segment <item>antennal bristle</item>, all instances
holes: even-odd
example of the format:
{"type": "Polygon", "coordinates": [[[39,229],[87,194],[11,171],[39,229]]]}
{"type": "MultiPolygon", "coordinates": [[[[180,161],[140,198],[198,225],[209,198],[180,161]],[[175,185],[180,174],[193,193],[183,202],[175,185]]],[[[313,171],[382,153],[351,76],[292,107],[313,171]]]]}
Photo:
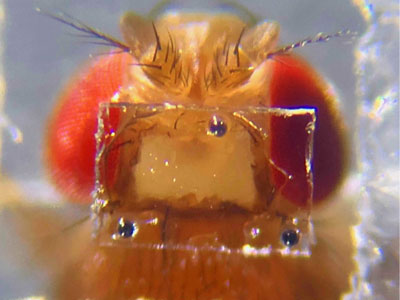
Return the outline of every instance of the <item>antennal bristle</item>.
{"type": "Polygon", "coordinates": [[[237,42],[234,49],[233,54],[236,55],[237,59],[237,67],[240,67],[239,50],[240,43],[245,30],[245,28],[244,26],[240,34],[237,42]]]}
{"type": "Polygon", "coordinates": [[[162,49],[160,41],[160,37],[159,36],[155,25],[153,21],[152,24],[152,25],[156,40],[156,44],[155,51],[153,57],[153,62],[155,62],[157,55],[157,54],[159,50],[161,51],[162,49]]]}
{"type": "Polygon", "coordinates": [[[65,13],[61,12],[57,14],[52,13],[44,11],[43,12],[40,8],[36,8],[36,11],[42,14],[66,25],[82,33],[87,34],[87,38],[96,38],[104,42],[98,42],[105,46],[118,48],[125,52],[131,52],[131,48],[129,46],[115,38],[109,35],[104,33],[97,29],[89,26],[85,24],[79,20],[65,13]]]}
{"type": "Polygon", "coordinates": [[[358,34],[349,30],[342,30],[333,34],[329,34],[319,33],[313,37],[311,38],[307,38],[292,44],[284,46],[272,52],[267,55],[267,59],[269,59],[277,55],[287,53],[297,48],[305,47],[306,45],[323,42],[326,42],[333,38],[336,38],[346,36],[354,36],[358,34]]]}

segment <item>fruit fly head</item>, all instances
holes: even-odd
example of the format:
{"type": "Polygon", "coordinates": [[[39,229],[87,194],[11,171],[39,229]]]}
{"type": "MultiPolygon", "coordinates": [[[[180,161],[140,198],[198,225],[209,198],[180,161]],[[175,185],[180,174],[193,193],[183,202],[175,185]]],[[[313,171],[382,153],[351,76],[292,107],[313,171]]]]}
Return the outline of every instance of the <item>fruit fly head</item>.
{"type": "Polygon", "coordinates": [[[98,226],[95,232],[103,244],[126,243],[126,237],[135,237],[135,242],[128,245],[147,245],[161,247],[187,247],[185,240],[196,241],[205,237],[243,254],[267,255],[273,249],[281,253],[308,254],[313,238],[310,214],[313,205],[329,198],[341,182],[347,163],[346,135],[332,95],[327,93],[328,87],[313,69],[299,57],[288,54],[293,49],[349,33],[341,32],[331,35],[322,34],[284,47],[278,47],[279,26],[273,22],[267,21],[252,25],[231,14],[216,14],[167,12],[155,19],[148,19],[129,12],[120,19],[124,41],[120,41],[73,19],[50,15],[59,20],[115,49],[110,55],[101,57],[71,83],[62,96],[61,103],[51,120],[47,137],[46,159],[55,184],[74,201],[87,202],[91,191],[95,188],[93,210],[98,226]],[[182,228],[196,219],[199,226],[181,236],[171,229],[169,237],[165,237],[166,228],[182,228]],[[224,235],[227,223],[236,228],[235,238],[224,235]],[[287,250],[297,243],[299,248],[287,250]]]}

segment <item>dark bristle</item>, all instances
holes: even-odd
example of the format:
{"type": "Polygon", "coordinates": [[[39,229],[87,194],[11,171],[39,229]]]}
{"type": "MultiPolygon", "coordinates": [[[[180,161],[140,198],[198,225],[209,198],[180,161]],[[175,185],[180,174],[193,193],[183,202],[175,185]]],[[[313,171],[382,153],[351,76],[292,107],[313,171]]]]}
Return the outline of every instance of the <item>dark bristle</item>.
{"type": "Polygon", "coordinates": [[[169,38],[171,45],[171,51],[174,52],[175,52],[175,45],[171,34],[169,30],[168,32],[167,30],[169,38]]]}
{"type": "Polygon", "coordinates": [[[156,40],[156,45],[153,57],[153,61],[154,63],[157,57],[157,54],[159,50],[161,51],[162,49],[159,36],[155,25],[153,21],[152,24],[152,25],[156,40]]]}
{"type": "Polygon", "coordinates": [[[217,71],[220,77],[222,77],[223,76],[221,70],[220,71],[219,61],[219,57],[218,53],[219,55],[218,48],[215,53],[215,63],[217,71]]]}
{"type": "Polygon", "coordinates": [[[244,27],[241,32],[240,34],[237,42],[234,49],[234,55],[236,55],[237,59],[237,67],[241,67],[240,66],[239,49],[240,43],[245,30],[245,27],[244,27]]]}
{"type": "Polygon", "coordinates": [[[230,46],[229,44],[226,52],[225,62],[225,66],[229,65],[228,64],[229,54],[230,46]]]}
{"type": "Polygon", "coordinates": [[[169,72],[171,74],[174,69],[175,69],[176,65],[180,58],[179,54],[178,56],[176,51],[175,50],[174,55],[174,59],[169,72]]]}
{"type": "Polygon", "coordinates": [[[156,45],[155,50],[153,56],[152,62],[154,63],[156,59],[158,50],[157,46],[156,45]]]}
{"type": "Polygon", "coordinates": [[[168,60],[169,54],[170,42],[168,42],[167,47],[166,53],[164,61],[166,63],[168,60]]]}
{"type": "Polygon", "coordinates": [[[186,88],[186,85],[184,81],[182,79],[182,70],[183,68],[181,64],[177,77],[184,85],[186,88]]]}
{"type": "Polygon", "coordinates": [[[156,39],[156,43],[157,47],[158,50],[162,50],[162,49],[159,36],[155,25],[153,21],[152,24],[152,25],[156,39]]]}
{"type": "Polygon", "coordinates": [[[223,45],[222,55],[225,55],[225,53],[227,45],[227,39],[225,39],[224,46],[223,45]]]}
{"type": "Polygon", "coordinates": [[[55,14],[47,12],[37,9],[38,12],[44,15],[64,24],[78,31],[87,35],[86,38],[96,38],[103,41],[102,45],[112,47],[119,48],[125,52],[131,52],[130,47],[117,39],[100,31],[100,30],[96,29],[85,24],[79,20],[65,13],[55,14]]]}
{"type": "Polygon", "coordinates": [[[147,64],[143,63],[135,63],[131,65],[136,66],[144,67],[153,68],[161,70],[162,68],[162,66],[158,65],[147,64]]]}

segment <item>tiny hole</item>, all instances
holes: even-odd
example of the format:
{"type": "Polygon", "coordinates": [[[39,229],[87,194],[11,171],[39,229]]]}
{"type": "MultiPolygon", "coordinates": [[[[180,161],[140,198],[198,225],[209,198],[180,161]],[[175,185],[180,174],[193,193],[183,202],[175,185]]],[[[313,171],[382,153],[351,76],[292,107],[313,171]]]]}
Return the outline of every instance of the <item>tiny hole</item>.
{"type": "Polygon", "coordinates": [[[217,137],[221,137],[225,135],[227,131],[227,126],[225,122],[223,120],[216,116],[213,116],[210,121],[209,126],[208,132],[209,134],[217,137]]]}
{"type": "Polygon", "coordinates": [[[127,221],[122,218],[119,220],[118,227],[118,233],[120,237],[127,238],[132,237],[136,232],[136,227],[134,223],[129,221],[127,221]]]}
{"type": "Polygon", "coordinates": [[[288,247],[291,247],[295,245],[299,242],[299,232],[296,230],[290,229],[284,231],[281,236],[281,240],[284,245],[288,247]]]}

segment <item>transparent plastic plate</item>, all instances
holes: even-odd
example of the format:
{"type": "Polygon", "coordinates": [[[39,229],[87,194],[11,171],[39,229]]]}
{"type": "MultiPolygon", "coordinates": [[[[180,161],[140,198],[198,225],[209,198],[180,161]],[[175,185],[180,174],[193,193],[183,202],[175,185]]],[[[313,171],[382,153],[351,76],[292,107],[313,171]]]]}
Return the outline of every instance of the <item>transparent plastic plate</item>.
{"type": "Polygon", "coordinates": [[[245,255],[264,256],[274,253],[309,256],[311,252],[310,245],[313,241],[312,223],[310,215],[312,207],[312,144],[316,118],[314,109],[288,109],[257,107],[238,109],[219,107],[205,107],[177,105],[109,104],[103,103],[100,108],[99,118],[96,188],[92,209],[95,215],[95,235],[99,237],[101,245],[174,250],[236,252],[245,255]],[[285,128],[295,129],[297,138],[286,149],[285,155],[272,144],[282,139],[279,135],[287,134],[285,128]],[[288,170],[288,158],[297,160],[302,167],[291,174],[288,170]],[[204,240],[204,245],[193,246],[192,241],[204,240]],[[297,195],[293,199],[293,189],[297,195]]]}

